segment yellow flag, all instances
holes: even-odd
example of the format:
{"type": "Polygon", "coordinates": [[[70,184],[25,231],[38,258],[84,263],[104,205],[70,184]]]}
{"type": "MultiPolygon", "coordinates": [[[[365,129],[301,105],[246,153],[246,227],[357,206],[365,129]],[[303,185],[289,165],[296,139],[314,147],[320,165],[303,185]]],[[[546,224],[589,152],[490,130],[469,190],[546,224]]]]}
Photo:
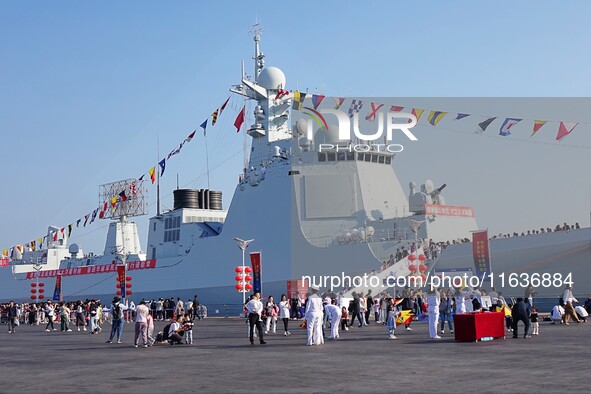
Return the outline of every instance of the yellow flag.
{"type": "Polygon", "coordinates": [[[419,109],[413,108],[411,112],[417,118],[417,122],[418,122],[424,111],[424,109],[419,109]]]}
{"type": "Polygon", "coordinates": [[[447,113],[448,112],[435,111],[431,111],[428,116],[428,121],[431,125],[436,126],[447,113]]]}
{"type": "Polygon", "coordinates": [[[399,313],[399,314],[396,319],[396,326],[398,326],[404,324],[409,324],[412,322],[412,318],[414,315],[411,310],[404,310],[399,313]]]}
{"type": "Polygon", "coordinates": [[[504,305],[503,310],[505,314],[505,316],[511,316],[511,309],[506,306],[505,307],[504,305]]]}
{"type": "Polygon", "coordinates": [[[155,167],[153,167],[149,170],[149,174],[151,179],[151,183],[154,184],[155,182],[155,167]]]}

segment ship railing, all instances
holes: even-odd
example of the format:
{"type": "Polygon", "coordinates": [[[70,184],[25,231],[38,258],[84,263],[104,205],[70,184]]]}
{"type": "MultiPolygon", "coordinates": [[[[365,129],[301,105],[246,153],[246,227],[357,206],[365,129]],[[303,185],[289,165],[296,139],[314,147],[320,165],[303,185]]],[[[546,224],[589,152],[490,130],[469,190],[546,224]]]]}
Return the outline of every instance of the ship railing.
{"type": "Polygon", "coordinates": [[[351,239],[348,241],[339,242],[338,237],[329,235],[313,237],[306,237],[309,242],[319,247],[329,247],[336,244],[339,245],[352,245],[362,243],[380,243],[396,241],[398,242],[410,240],[408,231],[405,229],[387,229],[377,230],[371,235],[366,235],[357,239],[351,239]]]}
{"type": "Polygon", "coordinates": [[[407,228],[403,228],[399,229],[388,229],[376,230],[371,238],[372,238],[373,242],[377,242],[400,241],[404,241],[409,239],[409,234],[407,228]]]}

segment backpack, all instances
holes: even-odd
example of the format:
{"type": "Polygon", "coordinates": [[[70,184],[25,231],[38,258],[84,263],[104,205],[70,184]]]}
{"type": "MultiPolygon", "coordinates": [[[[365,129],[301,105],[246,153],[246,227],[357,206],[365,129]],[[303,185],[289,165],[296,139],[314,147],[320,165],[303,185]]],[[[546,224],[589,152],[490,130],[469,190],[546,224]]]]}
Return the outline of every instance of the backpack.
{"type": "Polygon", "coordinates": [[[164,341],[168,340],[169,336],[169,332],[171,324],[167,324],[163,329],[162,334],[162,341],[164,341]]]}
{"type": "Polygon", "coordinates": [[[113,315],[113,319],[117,319],[121,318],[122,312],[121,314],[121,309],[120,305],[116,304],[118,305],[113,304],[113,309],[112,313],[113,315]]]}

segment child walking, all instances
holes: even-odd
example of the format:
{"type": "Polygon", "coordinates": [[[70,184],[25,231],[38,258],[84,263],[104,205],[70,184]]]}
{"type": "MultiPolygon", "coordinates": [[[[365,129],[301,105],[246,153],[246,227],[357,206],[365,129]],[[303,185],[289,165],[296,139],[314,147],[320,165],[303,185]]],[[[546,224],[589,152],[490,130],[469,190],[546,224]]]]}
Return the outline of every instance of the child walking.
{"type": "Polygon", "coordinates": [[[539,335],[539,319],[538,315],[537,308],[534,306],[531,311],[530,318],[532,325],[532,335],[539,335]]]}
{"type": "Polygon", "coordinates": [[[183,326],[185,344],[193,344],[193,325],[194,327],[193,321],[190,314],[185,314],[185,318],[183,326]]]}
{"type": "Polygon", "coordinates": [[[386,322],[386,326],[388,330],[388,339],[389,339],[393,340],[398,338],[393,334],[395,334],[396,324],[396,319],[398,312],[394,304],[393,300],[392,299],[390,303],[388,306],[388,316],[386,322]]]}

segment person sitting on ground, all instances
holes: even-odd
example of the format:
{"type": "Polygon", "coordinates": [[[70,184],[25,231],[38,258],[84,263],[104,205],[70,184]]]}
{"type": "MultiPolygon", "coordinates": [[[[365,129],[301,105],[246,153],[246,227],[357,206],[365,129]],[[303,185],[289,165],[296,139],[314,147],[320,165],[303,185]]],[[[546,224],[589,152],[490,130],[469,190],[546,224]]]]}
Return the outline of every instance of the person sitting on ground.
{"type": "Polygon", "coordinates": [[[346,307],[344,305],[341,309],[341,325],[340,330],[343,331],[348,331],[348,311],[346,307]]]}
{"type": "Polygon", "coordinates": [[[591,295],[590,296],[589,295],[585,301],[584,306],[584,307],[588,313],[591,313],[591,295]]]}
{"type": "Polygon", "coordinates": [[[556,322],[560,322],[560,324],[562,324],[562,320],[564,313],[564,308],[560,305],[555,305],[552,310],[550,316],[552,323],[550,324],[556,324],[556,322]]]}
{"type": "Polygon", "coordinates": [[[182,338],[181,334],[184,330],[182,324],[184,320],[182,316],[176,320],[171,323],[168,332],[168,342],[172,345],[178,344],[182,344],[182,338]]]}
{"type": "Polygon", "coordinates": [[[579,305],[575,307],[575,310],[576,314],[580,321],[582,321],[585,323],[587,322],[587,318],[589,315],[585,308],[582,306],[579,305]]]}

